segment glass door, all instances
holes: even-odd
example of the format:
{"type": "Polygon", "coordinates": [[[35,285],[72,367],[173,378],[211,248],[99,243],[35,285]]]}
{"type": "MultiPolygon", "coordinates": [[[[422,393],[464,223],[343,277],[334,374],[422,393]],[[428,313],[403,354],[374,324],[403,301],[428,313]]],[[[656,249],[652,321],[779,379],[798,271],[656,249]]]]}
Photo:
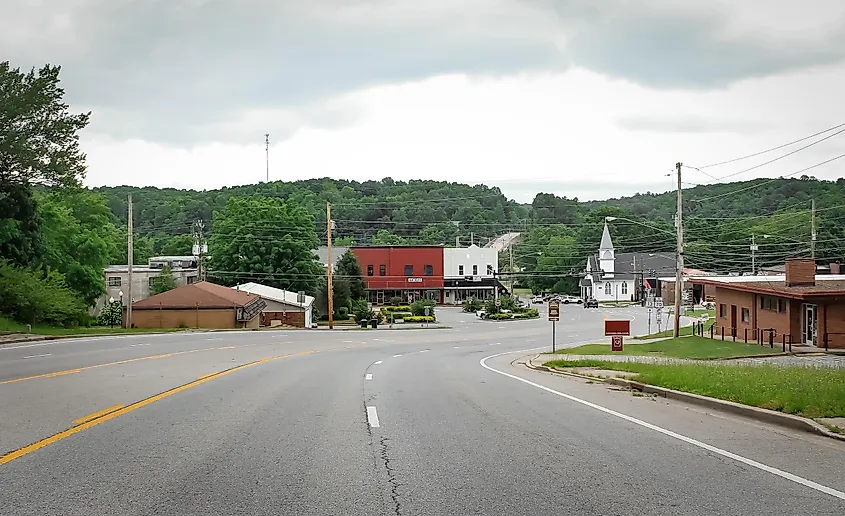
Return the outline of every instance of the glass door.
{"type": "Polygon", "coordinates": [[[816,336],[817,320],[817,306],[810,304],[802,304],[802,340],[805,344],[812,345],[816,345],[817,340],[816,336]]]}

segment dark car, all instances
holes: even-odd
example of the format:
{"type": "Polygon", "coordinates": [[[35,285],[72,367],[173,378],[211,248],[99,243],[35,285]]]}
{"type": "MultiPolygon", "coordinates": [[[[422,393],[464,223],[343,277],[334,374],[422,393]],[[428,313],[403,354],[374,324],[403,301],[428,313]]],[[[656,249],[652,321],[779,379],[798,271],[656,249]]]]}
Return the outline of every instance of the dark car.
{"type": "Polygon", "coordinates": [[[584,308],[596,308],[600,307],[598,302],[595,298],[591,298],[587,300],[583,303],[584,308]]]}

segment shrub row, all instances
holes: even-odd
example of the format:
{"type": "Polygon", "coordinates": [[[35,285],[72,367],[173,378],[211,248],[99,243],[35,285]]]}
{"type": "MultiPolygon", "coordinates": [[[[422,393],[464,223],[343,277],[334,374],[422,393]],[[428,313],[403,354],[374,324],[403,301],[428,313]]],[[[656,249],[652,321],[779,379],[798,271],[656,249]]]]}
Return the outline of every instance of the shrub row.
{"type": "Polygon", "coordinates": [[[411,305],[400,305],[398,306],[384,306],[380,307],[380,311],[384,313],[395,312],[411,312],[411,305]]]}
{"type": "Polygon", "coordinates": [[[435,322],[435,317],[431,316],[412,316],[414,315],[403,318],[405,322],[415,322],[419,323],[428,322],[435,322]]]}

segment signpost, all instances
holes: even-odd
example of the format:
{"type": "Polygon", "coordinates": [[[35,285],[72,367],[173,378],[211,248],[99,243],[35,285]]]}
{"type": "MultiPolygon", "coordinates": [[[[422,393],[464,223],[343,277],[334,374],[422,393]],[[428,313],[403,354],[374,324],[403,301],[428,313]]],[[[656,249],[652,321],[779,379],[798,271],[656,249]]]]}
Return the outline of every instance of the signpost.
{"type": "Polygon", "coordinates": [[[552,343],[553,353],[555,352],[556,344],[556,322],[559,321],[560,314],[559,307],[559,302],[555,300],[551,300],[549,303],[548,314],[548,318],[552,323],[552,343]]]}
{"type": "Polygon", "coordinates": [[[619,352],[623,351],[623,336],[627,336],[630,335],[630,320],[605,320],[605,335],[612,337],[611,346],[612,352],[619,352]]]}

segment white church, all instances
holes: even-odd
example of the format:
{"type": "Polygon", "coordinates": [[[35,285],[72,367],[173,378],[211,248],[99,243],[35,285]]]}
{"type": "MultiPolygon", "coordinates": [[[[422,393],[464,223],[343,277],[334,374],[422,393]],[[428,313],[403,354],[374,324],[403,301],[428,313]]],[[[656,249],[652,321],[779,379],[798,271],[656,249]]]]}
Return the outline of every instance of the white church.
{"type": "Polygon", "coordinates": [[[657,289],[657,277],[667,274],[667,270],[674,271],[675,257],[660,253],[616,253],[607,223],[605,223],[598,252],[588,257],[584,277],[580,280],[581,295],[582,299],[594,298],[599,301],[636,301],[642,298],[646,291],[657,289]]]}

